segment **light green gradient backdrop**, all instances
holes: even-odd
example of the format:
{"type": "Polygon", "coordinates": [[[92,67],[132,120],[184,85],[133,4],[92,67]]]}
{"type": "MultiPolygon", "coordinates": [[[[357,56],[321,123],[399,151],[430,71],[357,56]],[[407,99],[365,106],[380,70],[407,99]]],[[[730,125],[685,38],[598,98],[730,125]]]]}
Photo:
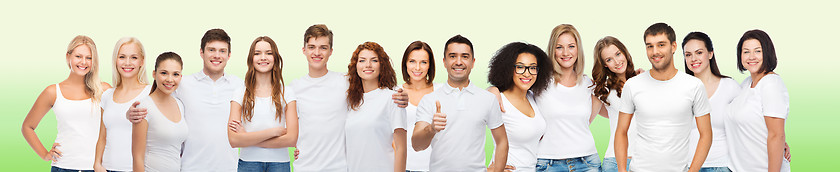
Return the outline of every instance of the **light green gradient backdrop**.
{"type": "MultiPolygon", "coordinates": [[[[39,159],[23,139],[20,132],[21,123],[38,94],[48,85],[62,81],[69,74],[64,59],[67,44],[76,34],[88,35],[97,43],[100,56],[100,75],[104,82],[111,82],[111,56],[115,42],[122,36],[135,36],[145,44],[148,66],[160,52],[175,51],[185,58],[184,71],[189,74],[200,71],[199,40],[205,31],[212,28],[224,28],[232,38],[232,56],[226,71],[242,78],[246,70],[245,59],[251,40],[265,34],[275,40],[285,61],[284,74],[287,84],[307,73],[306,62],[301,52],[303,31],[309,26],[318,23],[326,23],[335,33],[335,50],[329,62],[329,70],[345,72],[349,57],[355,46],[365,41],[374,41],[383,45],[397,68],[404,49],[411,41],[420,40],[428,42],[438,57],[442,54],[443,44],[452,35],[461,34],[471,39],[475,46],[477,62],[472,73],[472,83],[486,88],[487,64],[493,53],[504,44],[515,41],[524,41],[545,48],[551,29],[558,24],[571,23],[581,32],[586,58],[586,73],[591,73],[593,44],[606,35],[616,36],[628,47],[637,67],[648,69],[650,65],[645,56],[642,34],[645,28],[655,22],[666,22],[675,28],[679,41],[689,31],[704,31],[712,37],[721,71],[740,82],[748,75],[737,72],[735,60],[735,44],[744,31],[757,28],[767,31],[774,41],[779,59],[777,71],[784,79],[791,97],[791,109],[786,128],[788,141],[793,151],[793,168],[797,171],[812,171],[830,169],[830,161],[840,153],[834,145],[840,140],[837,136],[839,118],[836,111],[829,111],[829,106],[836,106],[838,76],[827,72],[836,66],[837,55],[830,46],[838,41],[835,8],[837,2],[788,1],[784,3],[725,1],[670,2],[666,1],[637,3],[592,1],[570,2],[519,2],[515,3],[443,1],[383,2],[275,2],[211,1],[184,2],[174,1],[105,1],[85,3],[66,1],[49,2],[39,1],[5,2],[0,9],[3,38],[0,44],[3,54],[2,114],[5,120],[0,120],[0,136],[5,139],[0,144],[0,171],[47,171],[50,164],[39,159]]],[[[591,126],[599,152],[603,156],[609,137],[608,119],[598,117],[591,126]]],[[[50,145],[55,137],[55,115],[49,111],[36,130],[44,145],[50,145]]],[[[437,82],[445,82],[446,72],[439,65],[437,82]]],[[[674,63],[682,70],[683,58],[679,49],[674,63]]],[[[488,136],[488,160],[492,151],[492,138],[488,136]]]]}

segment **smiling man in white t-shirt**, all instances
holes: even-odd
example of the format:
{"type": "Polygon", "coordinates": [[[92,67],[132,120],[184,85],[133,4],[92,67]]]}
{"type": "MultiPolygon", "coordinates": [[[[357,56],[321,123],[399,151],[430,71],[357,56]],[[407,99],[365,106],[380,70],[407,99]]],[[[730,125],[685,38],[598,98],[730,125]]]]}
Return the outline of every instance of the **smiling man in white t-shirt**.
{"type": "Polygon", "coordinates": [[[427,149],[431,144],[432,149],[430,163],[430,171],[481,171],[486,170],[484,165],[485,159],[484,145],[485,139],[485,127],[490,128],[496,144],[494,164],[489,169],[500,172],[502,171],[506,163],[508,148],[507,138],[501,115],[498,101],[492,93],[477,87],[470,82],[469,75],[475,61],[472,43],[466,38],[460,35],[456,35],[448,40],[445,45],[443,62],[448,73],[447,83],[421,99],[416,115],[418,119],[411,140],[415,151],[427,149]]]}
{"type": "MultiPolygon", "coordinates": [[[[657,23],[652,25],[645,31],[644,38],[648,59],[653,67],[650,71],[630,79],[625,83],[622,94],[618,126],[615,139],[615,153],[618,164],[626,164],[628,141],[627,131],[630,125],[631,119],[635,120],[637,132],[634,155],[630,165],[631,170],[636,172],[657,171],[699,171],[708,153],[711,144],[712,134],[709,115],[711,108],[704,86],[700,80],[683,72],[679,72],[674,65],[673,56],[677,47],[675,34],[672,28],[664,23],[657,23]],[[696,121],[696,125],[700,134],[700,139],[692,161],[688,160],[688,145],[692,116],[696,121]],[[690,168],[686,167],[691,164],[690,168]]],[[[625,166],[618,166],[620,172],[628,171],[625,166]]]]}

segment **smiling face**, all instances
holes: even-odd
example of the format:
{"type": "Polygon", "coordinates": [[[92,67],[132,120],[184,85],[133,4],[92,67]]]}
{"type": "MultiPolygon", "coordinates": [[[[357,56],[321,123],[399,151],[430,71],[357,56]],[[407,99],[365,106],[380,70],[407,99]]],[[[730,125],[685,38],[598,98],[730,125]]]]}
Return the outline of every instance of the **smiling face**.
{"type": "Polygon", "coordinates": [[[646,35],[645,38],[646,51],[648,58],[651,63],[654,70],[665,70],[668,68],[673,67],[673,55],[676,50],[676,42],[671,42],[665,33],[661,33],[654,35],[646,35]]]}
{"type": "Polygon", "coordinates": [[[706,47],[704,42],[700,40],[692,39],[685,43],[683,47],[684,50],[685,62],[688,67],[693,73],[698,74],[703,72],[709,70],[710,66],[710,61],[713,56],[712,55],[713,52],[708,51],[706,47]]]}
{"type": "Polygon", "coordinates": [[[229,44],[223,41],[211,41],[206,44],[204,48],[201,52],[201,56],[204,62],[204,70],[214,73],[219,73],[223,72],[227,61],[229,60],[230,56],[229,44]]]}
{"type": "Polygon", "coordinates": [[[574,36],[572,33],[564,33],[559,36],[556,41],[557,43],[555,46],[554,57],[558,64],[563,68],[570,68],[574,67],[574,65],[577,59],[578,55],[577,47],[578,45],[574,36]]]}
{"type": "Polygon", "coordinates": [[[421,49],[411,51],[407,59],[406,66],[410,79],[414,83],[425,83],[427,79],[428,69],[429,71],[430,65],[429,54],[425,51],[421,49]]]}
{"type": "Polygon", "coordinates": [[[305,44],[303,48],[303,52],[307,59],[310,68],[316,69],[320,69],[325,68],[328,60],[331,55],[333,48],[329,45],[330,41],[328,37],[313,37],[308,40],[305,44]]]}
{"type": "Polygon", "coordinates": [[[469,79],[469,75],[474,64],[475,60],[472,53],[470,46],[466,44],[460,43],[452,43],[447,45],[445,56],[443,61],[448,73],[448,78],[452,81],[459,83],[463,82],[467,82],[469,79]]]}
{"type": "Polygon", "coordinates": [[[253,63],[254,69],[258,72],[263,73],[267,73],[271,71],[274,65],[274,53],[271,48],[271,45],[265,41],[261,41],[256,43],[255,48],[254,46],[253,63]]]}
{"type": "Polygon", "coordinates": [[[182,67],[180,63],[174,60],[164,60],[158,64],[157,68],[154,72],[154,76],[156,87],[156,91],[161,91],[165,94],[170,94],[176,90],[180,82],[181,78],[181,73],[182,67]]]}
{"type": "Polygon", "coordinates": [[[756,39],[748,39],[743,42],[741,52],[741,63],[745,69],[747,69],[750,73],[754,75],[758,74],[762,66],[763,62],[763,53],[760,41],[756,39]]]}
{"type": "Polygon", "coordinates": [[[83,76],[90,72],[93,65],[92,62],[93,57],[92,56],[91,49],[86,45],[80,45],[73,49],[72,53],[67,54],[66,60],[71,69],[71,73],[77,75],[83,76]]]}
{"type": "Polygon", "coordinates": [[[527,53],[522,53],[518,55],[516,62],[514,66],[514,73],[513,78],[515,87],[522,90],[528,90],[534,85],[534,81],[536,81],[537,76],[539,68],[537,67],[538,65],[537,58],[533,54],[527,53]]]}
{"type": "Polygon", "coordinates": [[[624,53],[620,51],[618,47],[614,45],[609,45],[601,51],[601,57],[604,63],[605,67],[609,69],[609,70],[617,75],[622,75],[626,72],[627,62],[628,61],[624,53]]]}
{"type": "Polygon", "coordinates": [[[379,74],[380,76],[380,60],[376,53],[372,50],[364,49],[359,52],[358,59],[356,62],[356,71],[360,77],[364,81],[374,81],[378,82],[379,74]]]}
{"type": "Polygon", "coordinates": [[[118,72],[123,79],[135,78],[138,74],[143,64],[144,57],[140,53],[141,51],[137,44],[124,44],[119,48],[118,52],[118,56],[115,65],[118,72]]]}

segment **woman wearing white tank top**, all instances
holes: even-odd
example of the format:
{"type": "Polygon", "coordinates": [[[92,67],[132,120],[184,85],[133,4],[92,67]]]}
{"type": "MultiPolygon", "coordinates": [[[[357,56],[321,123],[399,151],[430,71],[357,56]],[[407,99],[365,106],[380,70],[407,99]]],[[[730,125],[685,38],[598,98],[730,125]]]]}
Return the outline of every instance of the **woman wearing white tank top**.
{"type": "Polygon", "coordinates": [[[288,148],[295,146],[298,137],[296,102],[292,89],[285,89],[282,74],[282,59],[275,43],[271,38],[264,36],[253,40],[247,60],[248,69],[245,79],[245,87],[235,91],[230,104],[231,108],[227,133],[231,147],[240,147],[240,154],[238,164],[238,171],[247,172],[290,171],[290,159],[288,155],[288,148]]]}
{"type": "MultiPolygon", "coordinates": [[[[431,48],[427,43],[420,41],[413,41],[406,49],[402,59],[402,71],[404,83],[402,87],[408,95],[410,104],[406,107],[406,120],[407,124],[406,129],[408,134],[413,133],[416,120],[417,106],[423,96],[432,92],[437,88],[437,84],[433,84],[435,69],[435,62],[433,53],[431,48]]],[[[417,151],[411,149],[407,150],[406,163],[406,171],[412,172],[429,171],[430,158],[431,152],[431,147],[425,150],[417,151]]],[[[407,140],[407,148],[412,148],[412,143],[407,140]]],[[[406,136],[411,139],[411,134],[406,136]]]]}
{"type": "Polygon", "coordinates": [[[131,123],[125,119],[125,113],[134,101],[138,101],[140,98],[148,96],[152,87],[148,83],[145,70],[145,53],[142,45],[140,41],[133,37],[124,37],[117,42],[113,54],[113,85],[116,87],[107,90],[103,93],[100,105],[102,108],[102,115],[99,130],[99,136],[97,142],[93,169],[97,172],[114,171],[132,171],[131,138],[131,123]]]}
{"type": "Polygon", "coordinates": [[[539,142],[546,129],[546,123],[533,97],[541,94],[548,85],[551,74],[551,65],[546,54],[541,49],[534,45],[518,42],[513,42],[502,47],[491,60],[488,81],[501,92],[499,101],[506,110],[502,116],[509,143],[508,158],[504,170],[534,172],[537,162],[537,150],[539,142]]]}
{"type": "Polygon", "coordinates": [[[51,171],[93,171],[94,155],[101,114],[101,108],[97,105],[101,97],[103,90],[110,88],[109,84],[100,81],[98,74],[98,58],[95,44],[89,37],[80,35],[74,38],[69,45],[66,52],[66,59],[70,72],[68,78],[57,84],[47,86],[38,97],[23,122],[21,131],[26,141],[40,158],[51,163],[51,171]],[[57,135],[53,145],[49,150],[45,148],[35,132],[36,126],[51,108],[56,116],[57,135]]]}
{"type": "Polygon", "coordinates": [[[140,122],[132,124],[132,144],[131,148],[133,161],[133,172],[154,171],[180,171],[181,167],[181,156],[182,145],[186,139],[188,132],[187,124],[184,120],[184,107],[180,100],[171,95],[179,86],[182,75],[182,67],[183,63],[180,56],[172,52],[165,52],[158,56],[155,62],[155,69],[153,74],[154,80],[150,94],[139,101],[134,103],[135,106],[148,109],[148,114],[140,122]]]}

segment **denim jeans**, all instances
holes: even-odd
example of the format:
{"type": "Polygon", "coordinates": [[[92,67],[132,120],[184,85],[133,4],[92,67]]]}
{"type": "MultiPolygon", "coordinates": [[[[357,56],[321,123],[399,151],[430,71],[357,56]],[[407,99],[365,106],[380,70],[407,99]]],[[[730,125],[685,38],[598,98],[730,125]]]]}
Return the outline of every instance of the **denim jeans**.
{"type": "Polygon", "coordinates": [[[290,163],[288,162],[263,162],[245,161],[239,160],[238,165],[238,172],[290,172],[290,163]]]}
{"type": "Polygon", "coordinates": [[[571,158],[563,159],[538,159],[536,167],[536,171],[541,172],[568,172],[572,171],[581,172],[599,172],[600,168],[600,161],[597,153],[591,155],[580,157],[571,158]]]}
{"type": "Polygon", "coordinates": [[[703,167],[698,171],[701,172],[733,172],[727,167],[703,167]]]}
{"type": "MultiPolygon", "coordinates": [[[[604,158],[604,160],[601,166],[601,172],[617,172],[618,170],[617,161],[615,157],[606,157],[608,158],[604,158]]],[[[630,163],[631,159],[628,159],[626,165],[626,169],[629,170],[630,163]]]]}
{"type": "Polygon", "coordinates": [[[65,169],[54,166],[52,166],[50,171],[53,172],[95,172],[92,170],[79,170],[69,169],[65,169]]]}

